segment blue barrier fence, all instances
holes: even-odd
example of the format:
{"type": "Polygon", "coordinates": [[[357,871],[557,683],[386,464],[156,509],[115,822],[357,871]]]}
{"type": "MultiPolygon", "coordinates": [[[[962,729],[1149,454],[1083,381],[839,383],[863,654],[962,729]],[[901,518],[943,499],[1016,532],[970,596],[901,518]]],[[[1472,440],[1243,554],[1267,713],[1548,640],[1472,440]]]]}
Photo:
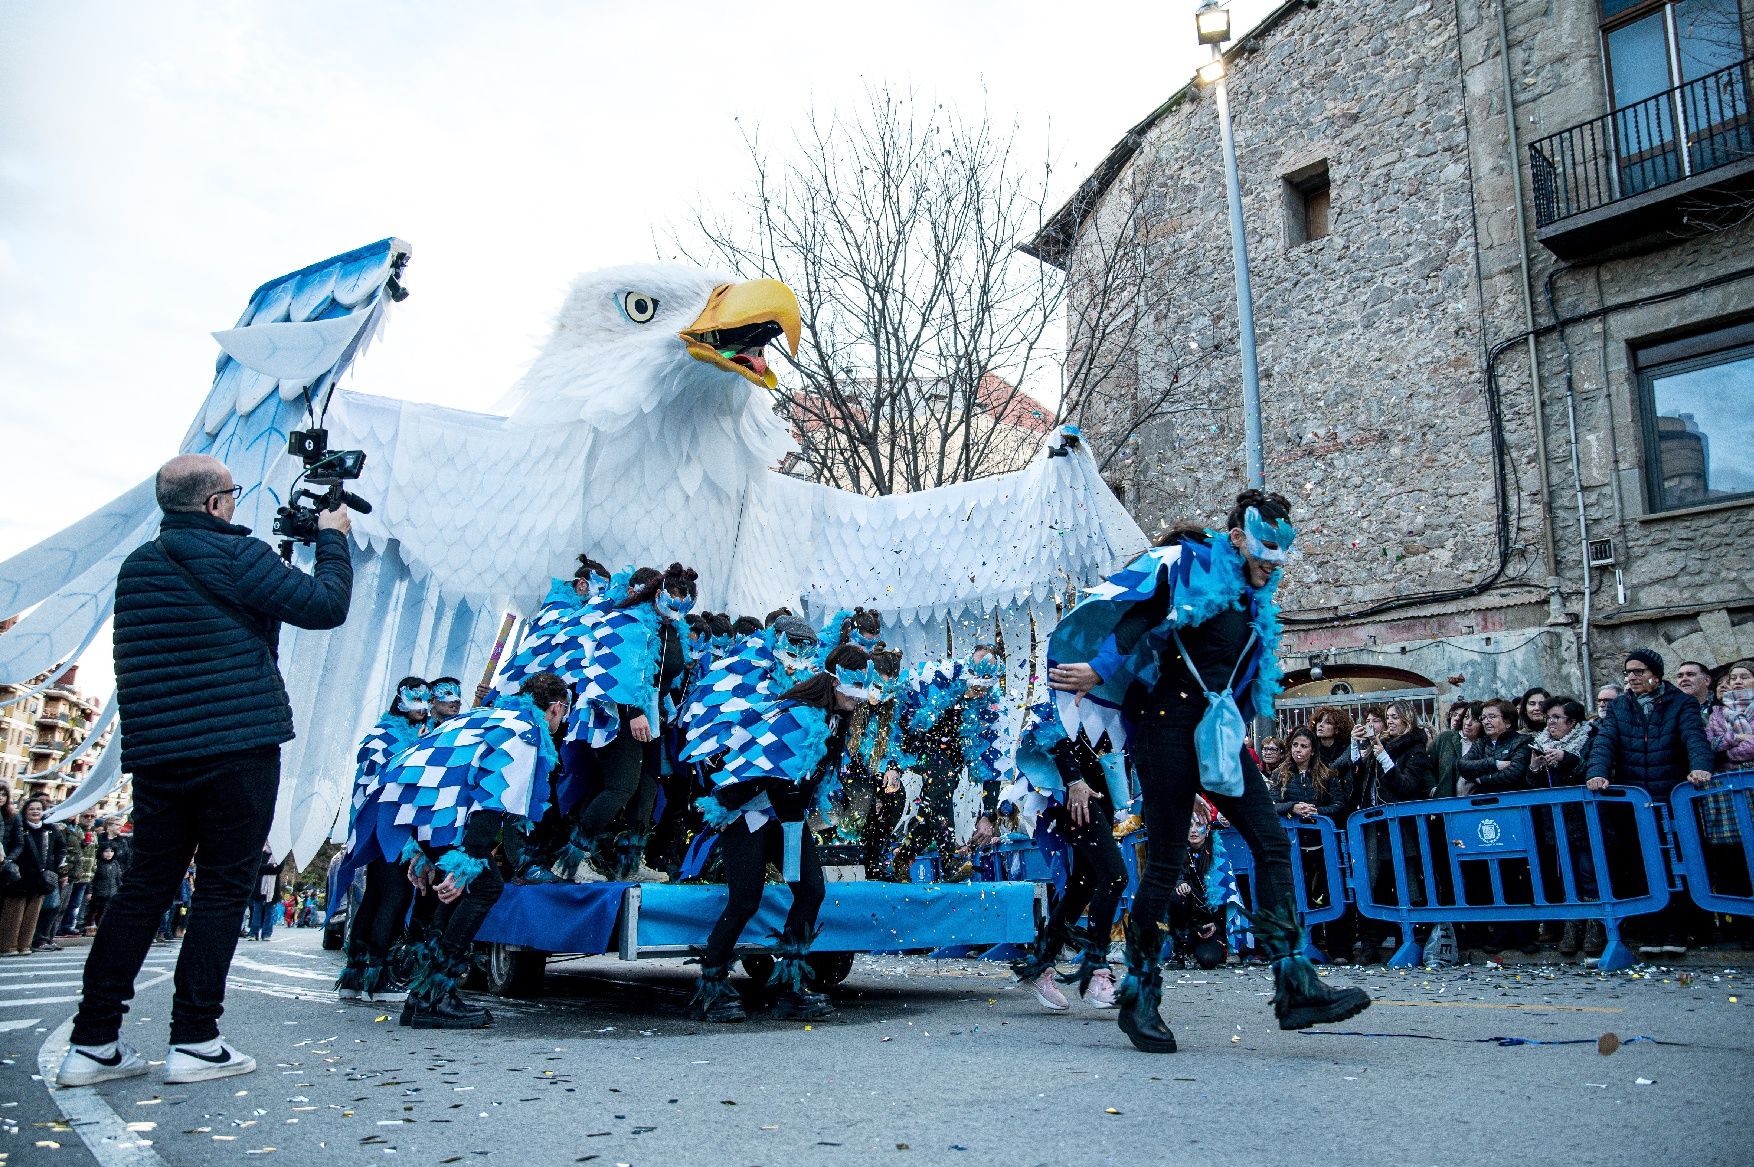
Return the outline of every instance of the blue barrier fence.
{"type": "Polygon", "coordinates": [[[1600,793],[1574,788],[1463,797],[1369,808],[1355,813],[1346,828],[1353,867],[1352,895],[1360,915],[1400,925],[1403,943],[1388,963],[1393,967],[1417,965],[1423,956],[1414,931],[1417,923],[1602,920],[1608,941],[1597,967],[1614,970],[1634,962],[1619,934],[1624,918],[1660,910],[1669,902],[1671,886],[1660,810],[1645,790],[1615,787],[1600,793]]]}
{"type": "MultiPolygon", "coordinates": [[[[1620,932],[1624,919],[1661,910],[1680,892],[1708,911],[1754,916],[1754,770],[1719,775],[1704,789],[1681,784],[1665,806],[1641,788],[1613,787],[1598,793],[1579,787],[1431,800],[1364,809],[1352,815],[1343,833],[1328,819],[1285,823],[1293,848],[1292,878],[1298,911],[1305,928],[1339,919],[1353,905],[1362,916],[1398,925],[1402,941],[1388,965],[1409,968],[1424,958],[1416,931],[1420,925],[1601,920],[1608,937],[1597,967],[1612,971],[1635,961],[1620,932]]],[[[1046,860],[1025,854],[1030,844],[1012,842],[994,850],[977,865],[988,878],[1046,878],[1046,860]]],[[[1253,858],[1238,832],[1221,832],[1246,907],[1253,907],[1253,858]]],[[[1145,832],[1137,831],[1119,841],[1129,880],[1121,905],[1130,905],[1145,858],[1145,832]]],[[[1306,939],[1306,955],[1321,956],[1306,939]]]]}
{"type": "MultiPolygon", "coordinates": [[[[1292,850],[1291,876],[1298,915],[1305,930],[1302,954],[1320,962],[1327,960],[1309,931],[1313,926],[1340,919],[1350,902],[1347,887],[1347,860],[1344,837],[1330,818],[1318,817],[1309,821],[1283,820],[1292,850]]],[[[1242,835],[1232,827],[1219,830],[1226,857],[1236,878],[1245,907],[1251,911],[1256,905],[1253,854],[1242,835]]]]}
{"type": "Polygon", "coordinates": [[[1673,822],[1682,874],[1692,899],[1707,911],[1754,915],[1754,820],[1754,770],[1717,775],[1712,784],[1701,789],[1682,784],[1671,796],[1673,822]]]}

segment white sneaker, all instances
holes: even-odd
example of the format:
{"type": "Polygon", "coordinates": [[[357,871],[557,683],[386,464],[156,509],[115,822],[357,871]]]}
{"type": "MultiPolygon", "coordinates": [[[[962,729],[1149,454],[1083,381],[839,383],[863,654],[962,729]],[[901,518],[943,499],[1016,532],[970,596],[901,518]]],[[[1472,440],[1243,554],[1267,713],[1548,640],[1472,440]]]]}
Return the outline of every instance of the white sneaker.
{"type": "Polygon", "coordinates": [[[338,999],[343,1000],[358,1000],[362,995],[361,989],[350,987],[341,987],[336,990],[338,999]]]}
{"type": "Polygon", "coordinates": [[[1049,1011],[1064,1012],[1069,1008],[1069,1002],[1056,983],[1056,970],[1050,967],[1034,979],[1026,982],[1041,1006],[1049,1011]]]}
{"type": "Polygon", "coordinates": [[[1095,1009],[1110,1009],[1116,1007],[1116,995],[1117,989],[1112,971],[1106,968],[1099,968],[1093,973],[1085,995],[1085,1000],[1095,1009]]]}
{"type": "Polygon", "coordinates": [[[363,999],[372,1003],[392,1003],[399,1004],[405,1002],[410,994],[406,985],[389,985],[363,994],[363,999]]]}
{"type": "Polygon", "coordinates": [[[61,1087],[89,1086],[100,1082],[142,1075],[148,1072],[149,1064],[138,1052],[126,1042],[119,1040],[106,1046],[71,1045],[56,1076],[56,1084],[61,1087]]]}
{"type": "Polygon", "coordinates": [[[638,870],[633,877],[634,881],[642,883],[666,883],[670,880],[668,874],[654,869],[642,862],[638,870]]]}
{"type": "Polygon", "coordinates": [[[256,1062],[254,1058],[237,1050],[220,1038],[204,1044],[171,1047],[166,1059],[164,1081],[168,1084],[184,1084],[249,1073],[256,1069],[256,1062]]]}

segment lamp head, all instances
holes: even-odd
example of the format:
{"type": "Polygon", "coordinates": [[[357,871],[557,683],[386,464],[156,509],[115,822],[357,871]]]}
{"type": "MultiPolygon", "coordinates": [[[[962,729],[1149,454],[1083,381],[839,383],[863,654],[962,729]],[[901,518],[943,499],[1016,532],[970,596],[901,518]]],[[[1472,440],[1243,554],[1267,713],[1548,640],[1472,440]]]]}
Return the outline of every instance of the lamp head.
{"type": "Polygon", "coordinates": [[[1218,45],[1227,41],[1231,38],[1230,23],[1230,15],[1227,9],[1220,6],[1217,0],[1205,0],[1195,13],[1198,43],[1202,45],[1218,45]]]}

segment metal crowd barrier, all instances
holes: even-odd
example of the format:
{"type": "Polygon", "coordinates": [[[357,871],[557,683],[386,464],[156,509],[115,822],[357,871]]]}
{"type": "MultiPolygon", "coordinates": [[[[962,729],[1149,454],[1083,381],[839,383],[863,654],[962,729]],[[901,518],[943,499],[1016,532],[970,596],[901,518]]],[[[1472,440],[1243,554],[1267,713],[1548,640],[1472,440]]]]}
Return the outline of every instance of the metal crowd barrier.
{"type": "MultiPolygon", "coordinates": [[[[1296,908],[1305,934],[1299,953],[1319,963],[1328,959],[1314,942],[1311,928],[1341,918],[1350,903],[1345,838],[1330,818],[1320,816],[1310,821],[1282,819],[1292,850],[1291,875],[1296,908]]],[[[1239,894],[1248,912],[1256,906],[1253,854],[1239,830],[1224,827],[1218,833],[1238,884],[1239,894]]]]}
{"type": "Polygon", "coordinates": [[[1718,774],[1709,786],[1697,789],[1683,782],[1671,795],[1672,817],[1681,872],[1694,902],[1707,911],[1754,916],[1754,770],[1718,774]]]}
{"type": "Polygon", "coordinates": [[[1607,971],[1631,965],[1635,958],[1620,938],[1623,919],[1659,910],[1668,903],[1672,886],[1659,808],[1642,788],[1613,787],[1599,793],[1573,788],[1451,798],[1369,808],[1353,814],[1347,826],[1354,900],[1361,915],[1399,925],[1403,943],[1387,964],[1407,968],[1422,962],[1414,927],[1419,923],[1602,920],[1608,940],[1597,966],[1607,971]]]}

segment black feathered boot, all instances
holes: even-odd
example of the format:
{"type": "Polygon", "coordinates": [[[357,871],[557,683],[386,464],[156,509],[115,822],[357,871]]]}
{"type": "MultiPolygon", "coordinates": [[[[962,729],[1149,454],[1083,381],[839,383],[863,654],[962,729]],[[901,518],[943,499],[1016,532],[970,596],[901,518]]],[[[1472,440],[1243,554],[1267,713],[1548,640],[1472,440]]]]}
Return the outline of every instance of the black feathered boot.
{"type": "Polygon", "coordinates": [[[739,993],[728,983],[728,965],[703,965],[696,992],[689,1005],[690,1013],[695,1019],[718,1023],[744,1022],[747,1018],[739,993]]]}
{"type": "Polygon", "coordinates": [[[1177,1048],[1175,1037],[1160,1015],[1162,980],[1160,957],[1162,938],[1157,923],[1143,923],[1129,916],[1126,932],[1125,958],[1126,972],[1117,992],[1118,1024],[1137,1050],[1149,1053],[1175,1053],[1177,1048]]]}
{"type": "Polygon", "coordinates": [[[401,1019],[402,1024],[421,1029],[476,1029],[490,1027],[493,1018],[488,1010],[470,1005],[461,998],[458,988],[473,969],[472,953],[451,954],[444,951],[437,940],[426,940],[420,946],[413,959],[415,971],[408,988],[408,995],[401,1019]]]}
{"type": "Polygon", "coordinates": [[[814,930],[801,938],[779,935],[775,948],[776,963],[768,984],[775,990],[772,1012],[773,1019],[811,1021],[825,1019],[833,1014],[834,1010],[826,994],[812,991],[810,987],[815,973],[805,957],[816,934],[814,930]]]}
{"type": "Polygon", "coordinates": [[[1020,982],[1032,982],[1048,971],[1056,969],[1057,960],[1064,945],[1066,937],[1058,928],[1044,928],[1033,944],[1028,955],[1012,962],[1009,966],[1020,982]]]}
{"type": "Polygon", "coordinates": [[[1369,1007],[1372,999],[1361,989],[1351,987],[1335,990],[1324,983],[1312,962],[1297,954],[1302,938],[1293,903],[1287,898],[1272,908],[1259,907],[1250,919],[1254,934],[1272,965],[1274,977],[1273,1007],[1281,1030],[1297,1030],[1348,1019],[1369,1007]]]}

